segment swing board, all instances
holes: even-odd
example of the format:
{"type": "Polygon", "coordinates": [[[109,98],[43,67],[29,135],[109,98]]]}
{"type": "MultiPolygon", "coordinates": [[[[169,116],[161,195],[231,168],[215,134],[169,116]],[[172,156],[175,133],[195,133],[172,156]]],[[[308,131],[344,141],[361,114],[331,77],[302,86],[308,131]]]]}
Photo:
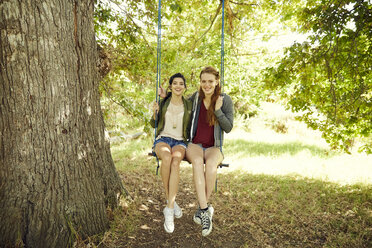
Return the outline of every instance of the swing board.
{"type": "MultiPolygon", "coordinates": [[[[155,152],[149,152],[148,155],[149,156],[155,157],[157,160],[156,176],[157,174],[158,176],[158,171],[160,166],[158,157],[157,157],[155,152]]],[[[218,166],[218,168],[229,167],[229,164],[225,163],[220,163],[218,166]]],[[[217,181],[218,181],[216,177],[215,188],[216,193],[217,191],[217,183],[218,185],[217,181]]],[[[183,160],[184,161],[185,161],[189,163],[190,165],[190,161],[187,160],[185,156],[183,160]]]]}
{"type": "MultiPolygon", "coordinates": [[[[218,166],[218,168],[229,167],[229,164],[225,163],[220,163],[218,166]]],[[[155,152],[150,152],[149,151],[148,156],[157,157],[155,152]]],[[[191,164],[190,161],[187,160],[185,156],[183,159],[183,161],[189,162],[187,163],[191,164]]]]}

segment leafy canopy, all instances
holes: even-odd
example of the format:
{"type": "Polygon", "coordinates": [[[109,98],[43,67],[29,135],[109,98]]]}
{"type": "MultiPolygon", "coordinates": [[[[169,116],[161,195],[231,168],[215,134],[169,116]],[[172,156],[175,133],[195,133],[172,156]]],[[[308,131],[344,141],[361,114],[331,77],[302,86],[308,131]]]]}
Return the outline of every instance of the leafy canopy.
{"type": "MultiPolygon", "coordinates": [[[[107,94],[122,105],[130,115],[146,120],[151,116],[146,107],[155,97],[157,30],[158,3],[154,0],[124,1],[101,1],[96,1],[95,24],[98,42],[111,57],[113,65],[112,73],[105,78],[102,84],[102,94],[107,94]],[[130,110],[135,108],[137,112],[130,110]]],[[[270,38],[279,36],[284,29],[280,25],[272,30],[272,23],[279,23],[280,14],[278,10],[280,6],[271,1],[229,1],[225,0],[225,85],[224,90],[232,96],[238,113],[248,114],[254,110],[262,95],[262,77],[260,70],[273,63],[278,55],[278,51],[272,49],[265,44],[270,38]]],[[[200,70],[208,64],[220,69],[221,51],[222,6],[220,1],[197,1],[163,0],[161,12],[161,84],[166,87],[169,76],[177,72],[183,73],[187,79],[188,95],[198,88],[200,70]]]]}
{"type": "Polygon", "coordinates": [[[372,76],[371,72],[372,66],[372,22],[371,3],[367,1],[344,1],[340,0],[332,1],[308,1],[307,6],[295,13],[298,23],[298,30],[310,33],[306,42],[293,44],[287,51],[285,56],[276,67],[269,68],[266,72],[266,86],[270,89],[279,89],[282,96],[286,98],[290,107],[293,111],[301,113],[299,118],[307,123],[310,127],[322,131],[324,138],[335,148],[340,148],[348,152],[355,137],[361,137],[365,145],[361,148],[368,152],[371,152],[372,141],[370,136],[372,129],[372,76]]]}

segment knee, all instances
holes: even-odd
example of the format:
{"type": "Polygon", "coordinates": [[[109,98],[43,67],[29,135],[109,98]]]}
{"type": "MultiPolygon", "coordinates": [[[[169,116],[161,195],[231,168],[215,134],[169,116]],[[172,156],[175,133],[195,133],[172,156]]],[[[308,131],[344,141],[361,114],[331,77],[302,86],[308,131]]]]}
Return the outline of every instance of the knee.
{"type": "Polygon", "coordinates": [[[169,166],[172,160],[172,156],[169,154],[165,154],[167,155],[162,156],[161,161],[162,159],[162,163],[168,166],[169,166]]]}
{"type": "Polygon", "coordinates": [[[215,162],[211,163],[212,162],[208,162],[207,161],[205,170],[207,174],[212,175],[217,173],[217,166],[218,166],[215,162]]]}
{"type": "Polygon", "coordinates": [[[204,164],[203,158],[195,158],[190,161],[191,162],[193,167],[202,167],[204,164]]]}
{"type": "Polygon", "coordinates": [[[171,170],[174,171],[172,170],[177,170],[177,172],[180,168],[180,160],[177,160],[173,159],[171,165],[171,170]]]}
{"type": "Polygon", "coordinates": [[[183,157],[182,153],[178,152],[174,152],[173,154],[172,152],[171,158],[172,156],[172,161],[176,161],[180,162],[183,158],[183,157]]]}
{"type": "Polygon", "coordinates": [[[172,152],[171,158],[172,168],[175,167],[179,166],[183,158],[182,154],[178,152],[174,152],[173,154],[172,152]]]}

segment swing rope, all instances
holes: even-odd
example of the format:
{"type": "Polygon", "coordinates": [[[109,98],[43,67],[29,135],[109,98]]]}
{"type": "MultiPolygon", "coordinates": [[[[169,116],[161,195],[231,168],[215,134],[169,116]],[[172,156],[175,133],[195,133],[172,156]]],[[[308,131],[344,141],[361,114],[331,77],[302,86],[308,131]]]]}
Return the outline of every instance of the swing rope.
{"type": "MultiPolygon", "coordinates": [[[[161,0],[159,0],[158,3],[158,25],[157,48],[157,62],[156,85],[156,101],[159,105],[160,99],[158,95],[158,91],[161,75],[161,0]]],[[[223,93],[224,79],[224,0],[222,0],[222,20],[221,43],[221,64],[220,68],[221,74],[220,76],[221,90],[223,93]]],[[[160,166],[159,158],[156,155],[154,151],[148,154],[156,157],[157,163],[156,175],[158,175],[158,171],[160,166]]],[[[155,115],[155,121],[154,142],[155,140],[157,135],[158,119],[158,115],[155,115]]],[[[220,150],[222,154],[222,130],[220,127],[220,150]]],[[[218,167],[222,168],[223,167],[229,167],[229,164],[225,164],[221,163],[218,167]]],[[[216,180],[216,192],[217,190],[217,178],[216,180]]]]}
{"type": "MultiPolygon", "coordinates": [[[[161,71],[161,0],[159,0],[158,3],[158,27],[157,46],[157,64],[156,83],[156,101],[159,105],[160,99],[160,97],[158,95],[158,90],[160,81],[161,71]]],[[[157,135],[158,120],[158,116],[156,113],[155,118],[155,122],[154,141],[154,143],[157,135]]],[[[158,156],[155,155],[157,162],[156,176],[157,174],[158,176],[158,172],[160,165],[158,156]]]]}
{"type": "Polygon", "coordinates": [[[222,23],[221,40],[221,67],[220,65],[221,77],[220,81],[221,83],[221,89],[223,93],[224,79],[224,0],[222,0],[222,23]]]}
{"type": "MultiPolygon", "coordinates": [[[[223,92],[224,80],[224,0],[222,0],[222,21],[221,40],[221,63],[220,70],[221,74],[220,76],[221,92],[223,92]]],[[[221,154],[223,154],[222,149],[222,129],[220,126],[220,134],[219,132],[220,139],[220,148],[221,154]]],[[[225,164],[221,163],[219,166],[220,168],[225,167],[229,167],[229,164],[225,164]]],[[[217,191],[217,185],[218,181],[217,176],[216,174],[215,189],[216,193],[217,191]]]]}
{"type": "MultiPolygon", "coordinates": [[[[224,80],[224,0],[222,0],[222,23],[221,40],[221,64],[220,68],[221,74],[220,76],[221,92],[223,92],[224,80]]],[[[220,150],[222,154],[222,130],[220,126],[220,150]]]]}

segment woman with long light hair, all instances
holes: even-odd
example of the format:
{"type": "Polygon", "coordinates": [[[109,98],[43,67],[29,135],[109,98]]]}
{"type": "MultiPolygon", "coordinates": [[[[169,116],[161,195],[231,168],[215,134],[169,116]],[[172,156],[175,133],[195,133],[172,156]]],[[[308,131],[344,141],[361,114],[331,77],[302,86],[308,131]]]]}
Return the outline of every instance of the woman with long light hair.
{"type": "Polygon", "coordinates": [[[229,133],[233,127],[233,103],[231,99],[227,94],[221,93],[220,78],[219,73],[214,67],[208,66],[203,69],[200,74],[200,87],[199,91],[193,94],[190,99],[193,103],[190,136],[190,140],[186,152],[186,158],[192,163],[193,169],[193,177],[199,206],[193,217],[194,222],[202,225],[202,236],[208,236],[212,230],[212,218],[215,210],[209,202],[215,184],[218,165],[222,162],[223,156],[221,148],[223,144],[223,132],[229,133]]]}

